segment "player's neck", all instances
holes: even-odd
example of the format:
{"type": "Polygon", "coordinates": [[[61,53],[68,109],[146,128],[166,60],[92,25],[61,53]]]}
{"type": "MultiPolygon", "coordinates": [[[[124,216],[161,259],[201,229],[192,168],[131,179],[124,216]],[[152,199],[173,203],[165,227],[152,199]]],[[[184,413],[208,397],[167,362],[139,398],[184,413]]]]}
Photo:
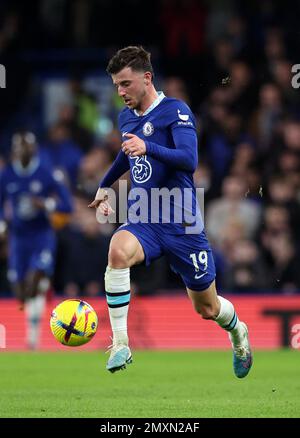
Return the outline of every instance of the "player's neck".
{"type": "Polygon", "coordinates": [[[20,158],[19,162],[21,166],[23,169],[27,169],[29,167],[33,160],[33,157],[27,157],[29,158],[21,159],[20,158]]]}
{"type": "Polygon", "coordinates": [[[146,94],[141,104],[141,108],[137,110],[138,114],[141,115],[149,108],[158,97],[158,93],[157,92],[153,85],[149,91],[150,92],[146,94]]]}

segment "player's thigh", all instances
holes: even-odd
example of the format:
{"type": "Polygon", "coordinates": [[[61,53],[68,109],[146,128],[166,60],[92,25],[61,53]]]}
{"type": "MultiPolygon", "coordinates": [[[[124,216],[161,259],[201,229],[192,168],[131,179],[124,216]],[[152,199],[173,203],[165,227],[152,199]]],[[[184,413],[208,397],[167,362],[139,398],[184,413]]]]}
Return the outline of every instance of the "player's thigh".
{"type": "Polygon", "coordinates": [[[112,238],[110,244],[108,257],[110,266],[116,263],[126,261],[128,262],[129,267],[135,264],[142,263],[145,257],[143,248],[137,237],[129,231],[125,230],[120,230],[115,233],[112,238]]]}
{"type": "MultiPolygon", "coordinates": [[[[135,224],[129,223],[121,226],[116,232],[112,240],[112,244],[114,244],[116,239],[119,234],[127,240],[127,235],[135,237],[132,242],[138,241],[137,250],[135,250],[134,257],[131,256],[130,263],[126,263],[129,267],[143,262],[148,267],[151,263],[151,262],[159,258],[163,255],[163,248],[157,233],[156,227],[151,224],[145,223],[139,223],[135,224]],[[126,230],[128,234],[123,233],[126,230]]],[[[124,250],[125,246],[111,246],[111,251],[114,247],[116,251],[124,255],[124,250]]],[[[118,266],[120,265],[115,266],[111,265],[112,259],[111,255],[109,258],[109,266],[120,268],[124,266],[118,266]]],[[[117,241],[119,244],[119,239],[117,241]]]]}
{"type": "Polygon", "coordinates": [[[215,282],[214,280],[205,290],[200,291],[196,291],[189,288],[186,288],[188,295],[191,300],[196,311],[201,314],[205,317],[210,318],[214,318],[219,314],[220,308],[219,300],[218,300],[215,282]]]}

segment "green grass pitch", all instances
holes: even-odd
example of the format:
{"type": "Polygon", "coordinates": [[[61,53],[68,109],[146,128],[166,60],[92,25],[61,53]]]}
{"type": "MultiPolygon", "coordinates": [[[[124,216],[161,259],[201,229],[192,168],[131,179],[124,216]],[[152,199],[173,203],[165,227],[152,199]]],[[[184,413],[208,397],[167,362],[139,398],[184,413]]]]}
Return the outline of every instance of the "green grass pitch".
{"type": "Polygon", "coordinates": [[[176,352],[138,351],[134,352],[134,363],[125,370],[112,374],[105,370],[107,355],[93,352],[17,353],[1,352],[0,395],[0,417],[41,417],[152,418],[168,418],[255,417],[300,417],[300,352],[288,350],[267,352],[255,352],[253,369],[246,379],[238,379],[233,375],[230,351],[224,352],[176,352]]]}

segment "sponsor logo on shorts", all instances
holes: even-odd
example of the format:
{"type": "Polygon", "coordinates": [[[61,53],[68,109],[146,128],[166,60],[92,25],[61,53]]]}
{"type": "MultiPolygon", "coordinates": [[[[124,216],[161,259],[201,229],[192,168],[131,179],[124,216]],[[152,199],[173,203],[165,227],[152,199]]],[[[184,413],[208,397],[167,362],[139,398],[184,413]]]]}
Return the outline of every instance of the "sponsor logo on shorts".
{"type": "Polygon", "coordinates": [[[206,272],[200,275],[198,275],[196,274],[194,278],[196,279],[200,279],[201,278],[208,273],[206,272]]]}

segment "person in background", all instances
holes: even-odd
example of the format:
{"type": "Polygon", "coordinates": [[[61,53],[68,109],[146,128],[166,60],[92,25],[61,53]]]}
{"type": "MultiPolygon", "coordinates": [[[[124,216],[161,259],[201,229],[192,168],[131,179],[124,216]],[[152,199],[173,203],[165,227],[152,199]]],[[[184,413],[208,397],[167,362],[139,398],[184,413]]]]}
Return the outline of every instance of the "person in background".
{"type": "Polygon", "coordinates": [[[45,304],[45,294],[49,288],[54,265],[56,241],[55,234],[51,221],[51,216],[60,214],[65,218],[72,210],[71,197],[66,187],[48,169],[39,158],[36,140],[33,133],[24,131],[14,134],[12,140],[12,161],[3,170],[0,176],[0,232],[5,233],[8,229],[9,251],[9,262],[8,277],[14,291],[21,305],[21,309],[25,308],[28,329],[27,334],[27,344],[29,348],[34,349],[38,346],[40,323],[45,304]]]}

